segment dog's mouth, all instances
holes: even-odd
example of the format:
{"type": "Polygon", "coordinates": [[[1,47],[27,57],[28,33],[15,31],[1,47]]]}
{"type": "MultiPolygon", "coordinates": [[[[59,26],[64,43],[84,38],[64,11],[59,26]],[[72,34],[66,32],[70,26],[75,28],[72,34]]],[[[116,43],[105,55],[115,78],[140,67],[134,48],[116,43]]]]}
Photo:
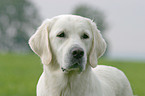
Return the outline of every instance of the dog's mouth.
{"type": "Polygon", "coordinates": [[[80,73],[83,71],[83,67],[78,63],[76,63],[72,65],[67,68],[65,68],[61,67],[61,70],[66,73],[75,72],[73,71],[80,73]]]}

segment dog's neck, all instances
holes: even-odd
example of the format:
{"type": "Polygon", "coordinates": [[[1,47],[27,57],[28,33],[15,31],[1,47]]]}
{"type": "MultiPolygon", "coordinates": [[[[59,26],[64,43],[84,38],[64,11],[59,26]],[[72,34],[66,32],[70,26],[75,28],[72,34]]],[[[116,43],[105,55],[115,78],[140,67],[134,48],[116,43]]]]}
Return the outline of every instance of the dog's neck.
{"type": "MultiPolygon", "coordinates": [[[[95,76],[93,72],[92,71],[91,67],[87,64],[86,68],[82,73],[78,74],[78,72],[73,72],[65,73],[60,69],[62,68],[60,68],[56,70],[52,69],[50,71],[49,65],[44,65],[44,69],[45,81],[43,81],[47,84],[45,84],[49,91],[49,88],[47,87],[51,86],[51,88],[52,88],[54,92],[50,92],[53,94],[57,94],[52,96],[56,96],[86,96],[84,95],[88,93],[84,93],[87,92],[83,87],[87,87],[87,89],[90,89],[91,92],[95,92],[97,89],[97,87],[91,82],[95,82],[91,80],[95,80],[98,87],[99,87],[99,83],[97,79],[96,78],[94,79],[95,76]],[[82,89],[77,89],[80,88],[82,89]],[[89,86],[90,88],[88,88],[89,86]],[[61,94],[63,95],[60,95],[61,94]]],[[[100,90],[99,88],[98,90],[100,90]]]]}

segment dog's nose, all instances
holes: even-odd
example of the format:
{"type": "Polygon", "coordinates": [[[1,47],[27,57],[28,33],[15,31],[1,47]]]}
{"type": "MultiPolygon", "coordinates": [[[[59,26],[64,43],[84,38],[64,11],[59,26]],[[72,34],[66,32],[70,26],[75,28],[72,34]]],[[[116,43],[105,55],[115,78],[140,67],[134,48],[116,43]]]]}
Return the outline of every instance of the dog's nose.
{"type": "Polygon", "coordinates": [[[79,59],[84,56],[84,52],[82,48],[76,47],[72,49],[74,50],[71,51],[72,56],[76,59],[79,59]]]}

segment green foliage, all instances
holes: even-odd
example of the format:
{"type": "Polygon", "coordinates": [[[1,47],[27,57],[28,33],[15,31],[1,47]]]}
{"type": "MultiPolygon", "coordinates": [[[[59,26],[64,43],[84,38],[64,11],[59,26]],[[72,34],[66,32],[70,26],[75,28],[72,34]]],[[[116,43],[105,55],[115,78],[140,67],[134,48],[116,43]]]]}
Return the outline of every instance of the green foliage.
{"type": "MultiPolygon", "coordinates": [[[[36,85],[40,76],[42,72],[42,65],[40,60],[39,57],[33,54],[22,55],[10,54],[6,54],[4,55],[0,55],[0,96],[36,96],[36,85]]],[[[145,87],[144,89],[145,83],[144,84],[145,78],[145,69],[144,71],[145,66],[145,62],[133,62],[108,60],[106,59],[100,59],[99,62],[99,64],[105,64],[107,65],[116,67],[124,72],[127,76],[130,82],[133,89],[135,95],[141,96],[145,96],[145,87]]]]}
{"type": "Polygon", "coordinates": [[[33,30],[36,29],[39,23],[38,23],[40,20],[40,18],[36,9],[34,5],[33,7],[33,4],[27,0],[0,0],[0,49],[1,49],[0,51],[9,51],[11,52],[20,50],[19,51],[27,50],[28,49],[28,45],[27,42],[29,38],[30,34],[32,34],[33,30]]]}

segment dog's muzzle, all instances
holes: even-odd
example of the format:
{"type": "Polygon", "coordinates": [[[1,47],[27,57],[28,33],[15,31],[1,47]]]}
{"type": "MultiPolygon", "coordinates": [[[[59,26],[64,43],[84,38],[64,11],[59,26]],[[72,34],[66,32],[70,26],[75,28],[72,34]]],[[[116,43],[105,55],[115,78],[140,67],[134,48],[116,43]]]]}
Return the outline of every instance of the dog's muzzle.
{"type": "Polygon", "coordinates": [[[84,63],[85,59],[84,61],[84,54],[85,54],[83,49],[80,47],[74,47],[70,49],[68,57],[69,61],[68,59],[68,64],[67,68],[62,68],[61,67],[62,71],[66,72],[64,71],[69,71],[78,70],[79,72],[83,72],[81,71],[84,70],[84,66],[85,67],[83,63],[84,63]]]}

